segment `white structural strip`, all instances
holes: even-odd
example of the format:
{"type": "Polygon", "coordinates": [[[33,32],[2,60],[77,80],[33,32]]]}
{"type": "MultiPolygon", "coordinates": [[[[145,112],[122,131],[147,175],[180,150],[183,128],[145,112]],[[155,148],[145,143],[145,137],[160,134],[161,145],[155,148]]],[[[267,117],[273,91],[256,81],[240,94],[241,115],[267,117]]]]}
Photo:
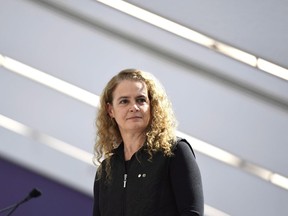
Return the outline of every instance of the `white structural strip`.
{"type": "Polygon", "coordinates": [[[288,80],[288,69],[285,68],[273,63],[256,56],[234,47],[215,40],[212,38],[193,30],[184,26],[143,9],[125,1],[119,0],[95,0],[110,7],[120,11],[157,27],[167,31],[178,36],[186,39],[223,54],[229,57],[241,62],[257,68],[265,72],[278,77],[285,80],[288,80]]]}
{"type": "Polygon", "coordinates": [[[62,80],[24,64],[11,58],[4,56],[0,54],[0,66],[1,66],[17,74],[25,77],[32,80],[49,87],[60,92],[78,100],[94,107],[97,107],[99,100],[99,96],[78,87],[62,80]]]}
{"type": "Polygon", "coordinates": [[[94,154],[92,154],[72,145],[48,135],[36,130],[29,127],[17,121],[0,114],[0,126],[15,133],[32,139],[38,142],[46,145],[51,148],[56,150],[62,153],[70,156],[76,159],[88,164],[93,165],[92,161],[93,155],[94,154]]]}

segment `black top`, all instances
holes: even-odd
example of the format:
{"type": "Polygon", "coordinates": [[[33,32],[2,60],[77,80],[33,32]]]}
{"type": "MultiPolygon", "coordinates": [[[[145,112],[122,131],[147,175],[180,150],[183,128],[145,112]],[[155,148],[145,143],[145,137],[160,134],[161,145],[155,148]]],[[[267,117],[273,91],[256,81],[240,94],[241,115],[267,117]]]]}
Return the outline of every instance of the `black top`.
{"type": "Polygon", "coordinates": [[[146,161],[148,157],[143,149],[134,154],[130,161],[124,161],[124,154],[123,150],[117,150],[118,154],[113,157],[113,167],[111,171],[113,177],[111,185],[105,185],[103,180],[95,181],[94,188],[94,216],[101,216],[106,215],[110,216],[121,215],[135,215],[135,211],[139,215],[158,215],[164,216],[168,215],[179,216],[203,216],[204,204],[201,177],[199,169],[195,159],[194,153],[189,143],[182,138],[177,144],[173,150],[174,155],[170,158],[161,156],[161,154],[155,154],[151,162],[146,161]],[[127,187],[123,189],[122,175],[128,172],[127,187]],[[148,175],[143,178],[137,178],[138,173],[145,173],[148,175]],[[122,206],[125,199],[128,203],[124,204],[124,211],[122,206]],[[123,190],[125,197],[123,201],[123,190]]]}

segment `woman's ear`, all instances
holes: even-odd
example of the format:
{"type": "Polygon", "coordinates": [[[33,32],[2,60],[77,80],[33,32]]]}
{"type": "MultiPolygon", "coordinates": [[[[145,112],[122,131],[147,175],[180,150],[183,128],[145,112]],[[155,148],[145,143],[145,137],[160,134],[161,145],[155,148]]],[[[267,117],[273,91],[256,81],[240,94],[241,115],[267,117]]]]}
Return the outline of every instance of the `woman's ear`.
{"type": "Polygon", "coordinates": [[[114,118],[114,114],[112,104],[108,103],[107,102],[106,107],[107,112],[111,118],[114,118]]]}

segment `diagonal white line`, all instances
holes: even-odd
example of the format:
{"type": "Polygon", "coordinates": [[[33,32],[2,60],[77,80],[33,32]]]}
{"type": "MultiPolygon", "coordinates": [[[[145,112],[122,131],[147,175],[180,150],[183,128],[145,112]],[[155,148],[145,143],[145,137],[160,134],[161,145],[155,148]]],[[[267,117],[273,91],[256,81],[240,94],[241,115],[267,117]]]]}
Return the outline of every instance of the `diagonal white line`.
{"type": "Polygon", "coordinates": [[[0,66],[2,66],[7,69],[17,74],[25,77],[41,84],[49,87],[64,94],[74,98],[85,103],[94,107],[97,107],[99,99],[99,96],[78,87],[41,71],[8,57],[0,55],[0,66]]]}
{"type": "Polygon", "coordinates": [[[232,46],[223,43],[184,26],[155,14],[134,5],[128,2],[120,0],[95,0],[110,7],[134,17],[164,30],[168,32],[172,33],[182,38],[186,39],[220,53],[225,55],[231,58],[256,68],[270,74],[278,77],[285,80],[288,80],[288,69],[280,66],[256,56],[232,46]]]}
{"type": "Polygon", "coordinates": [[[32,139],[36,141],[46,145],[62,153],[70,156],[76,159],[86,163],[90,165],[93,165],[92,161],[93,155],[94,154],[92,154],[65,142],[48,135],[40,132],[29,127],[21,123],[0,114],[0,126],[15,133],[32,139]]]}

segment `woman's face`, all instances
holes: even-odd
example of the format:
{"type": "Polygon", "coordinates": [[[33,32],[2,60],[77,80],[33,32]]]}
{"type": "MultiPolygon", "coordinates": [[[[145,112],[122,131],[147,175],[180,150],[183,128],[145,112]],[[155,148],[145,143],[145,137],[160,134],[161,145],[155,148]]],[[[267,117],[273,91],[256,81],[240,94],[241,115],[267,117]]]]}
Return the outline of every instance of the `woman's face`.
{"type": "Polygon", "coordinates": [[[113,93],[113,99],[112,104],[109,103],[107,107],[109,115],[116,120],[122,136],[124,132],[125,133],[144,133],[149,123],[150,119],[150,102],[148,97],[148,93],[146,85],[144,82],[127,80],[122,80],[115,89],[113,93]]]}

